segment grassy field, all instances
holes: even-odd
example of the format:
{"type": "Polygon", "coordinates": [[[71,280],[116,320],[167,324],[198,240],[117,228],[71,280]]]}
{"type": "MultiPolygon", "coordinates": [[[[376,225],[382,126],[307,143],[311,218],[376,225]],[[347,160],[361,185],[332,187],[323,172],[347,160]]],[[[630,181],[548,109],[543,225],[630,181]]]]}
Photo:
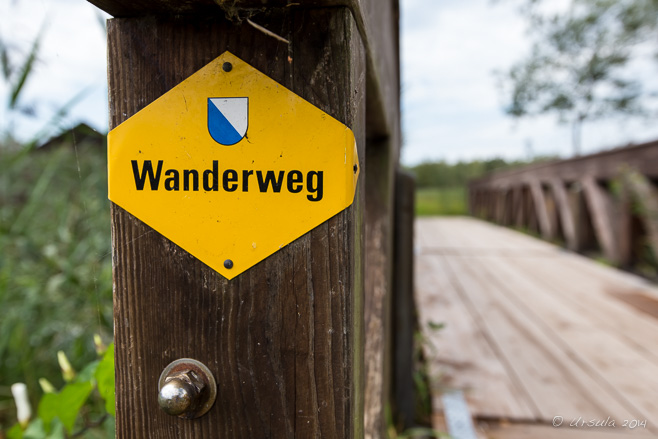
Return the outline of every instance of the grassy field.
{"type": "Polygon", "coordinates": [[[463,215],[467,214],[466,196],[466,189],[463,187],[452,187],[448,188],[419,188],[416,192],[416,216],[445,215],[463,215]]]}

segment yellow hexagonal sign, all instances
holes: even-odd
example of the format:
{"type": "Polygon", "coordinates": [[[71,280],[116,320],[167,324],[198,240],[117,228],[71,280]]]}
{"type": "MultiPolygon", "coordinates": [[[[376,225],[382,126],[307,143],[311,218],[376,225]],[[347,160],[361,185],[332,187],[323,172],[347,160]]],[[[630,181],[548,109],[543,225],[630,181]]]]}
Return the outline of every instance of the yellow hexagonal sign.
{"type": "Polygon", "coordinates": [[[230,53],[226,52],[111,131],[108,136],[109,199],[227,278],[235,277],[352,204],[359,172],[357,149],[352,131],[346,126],[230,53]]]}

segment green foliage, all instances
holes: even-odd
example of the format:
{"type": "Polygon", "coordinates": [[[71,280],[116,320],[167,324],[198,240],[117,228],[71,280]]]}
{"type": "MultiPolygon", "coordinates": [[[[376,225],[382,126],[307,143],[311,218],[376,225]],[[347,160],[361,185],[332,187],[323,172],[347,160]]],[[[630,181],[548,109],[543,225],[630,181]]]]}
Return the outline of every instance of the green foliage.
{"type": "Polygon", "coordinates": [[[440,432],[428,427],[421,426],[409,428],[399,433],[394,424],[392,410],[388,404],[385,408],[385,413],[387,425],[387,439],[411,439],[415,438],[419,439],[436,438],[450,438],[450,435],[440,432]]]}
{"type": "Polygon", "coordinates": [[[580,141],[580,127],[583,122],[618,115],[647,115],[646,102],[651,96],[643,91],[642,83],[626,70],[630,62],[640,56],[638,46],[654,37],[653,33],[658,26],[658,0],[572,0],[571,6],[565,13],[548,16],[542,16],[534,6],[542,2],[530,0],[528,14],[531,32],[535,42],[531,53],[499,77],[508,103],[505,111],[511,116],[522,117],[548,113],[558,114],[560,122],[570,122],[574,130],[574,148],[578,153],[580,141]]]}
{"type": "Polygon", "coordinates": [[[41,39],[41,34],[33,42],[30,51],[20,67],[14,68],[11,63],[8,51],[4,46],[2,50],[3,71],[7,80],[10,85],[10,98],[8,106],[11,109],[16,109],[19,102],[19,97],[28,78],[33,70],[37,56],[41,39]]]}
{"type": "Polygon", "coordinates": [[[45,393],[38,404],[38,417],[32,421],[23,429],[20,424],[15,424],[7,433],[7,439],[62,439],[70,437],[84,437],[91,438],[112,437],[114,429],[114,419],[107,414],[114,416],[114,348],[112,343],[102,357],[101,361],[94,361],[88,364],[72,381],[68,383],[58,392],[45,393]],[[112,407],[111,411],[107,408],[112,407]]]}
{"type": "Polygon", "coordinates": [[[99,143],[53,145],[44,150],[16,151],[0,147],[0,278],[0,307],[2,314],[0,321],[0,430],[14,415],[8,386],[15,382],[26,382],[33,402],[38,392],[37,378],[59,376],[58,364],[52,361],[54,353],[61,350],[69,353],[73,365],[92,362],[96,356],[90,334],[99,333],[106,339],[112,335],[112,307],[109,204],[107,198],[105,149],[99,143]]]}
{"type": "Polygon", "coordinates": [[[70,435],[79,412],[85,402],[93,390],[93,384],[89,381],[84,381],[67,384],[59,393],[52,393],[44,395],[39,404],[38,415],[43,423],[46,432],[50,433],[51,427],[55,418],[59,419],[70,435]]]}
{"type": "MultiPolygon", "coordinates": [[[[417,420],[420,425],[431,425],[431,417],[433,412],[432,403],[432,391],[437,391],[440,377],[431,375],[429,370],[428,363],[438,352],[438,347],[433,342],[429,334],[437,333],[445,327],[444,323],[428,321],[425,329],[418,330],[414,335],[414,365],[413,378],[415,386],[416,402],[416,412],[417,420]]],[[[415,437],[413,436],[400,436],[403,437],[415,437]]],[[[441,437],[431,435],[429,437],[441,437]]]]}
{"type": "Polygon", "coordinates": [[[94,377],[95,377],[97,384],[99,393],[105,402],[105,409],[111,416],[116,416],[115,409],[115,386],[114,353],[114,346],[112,344],[96,369],[94,377]]]}
{"type": "Polygon", "coordinates": [[[462,186],[463,187],[434,188],[419,188],[416,192],[416,199],[415,208],[417,216],[455,215],[466,215],[468,212],[466,202],[466,188],[462,186]]]}
{"type": "Polygon", "coordinates": [[[414,166],[409,169],[414,175],[416,179],[416,184],[418,188],[457,187],[465,186],[469,180],[475,179],[481,177],[489,172],[500,171],[529,164],[547,161],[555,159],[553,156],[541,156],[529,161],[520,160],[510,161],[500,158],[494,158],[486,160],[476,160],[468,162],[458,162],[453,164],[443,161],[433,162],[427,161],[414,166]]]}
{"type": "Polygon", "coordinates": [[[416,214],[420,216],[431,215],[466,215],[468,211],[466,201],[467,197],[466,188],[469,181],[483,176],[489,172],[500,171],[529,164],[552,160],[556,157],[546,156],[541,156],[529,161],[507,161],[501,158],[495,158],[487,160],[477,160],[469,162],[460,162],[453,164],[442,161],[421,163],[408,170],[415,176],[417,189],[416,194],[416,214]]]}

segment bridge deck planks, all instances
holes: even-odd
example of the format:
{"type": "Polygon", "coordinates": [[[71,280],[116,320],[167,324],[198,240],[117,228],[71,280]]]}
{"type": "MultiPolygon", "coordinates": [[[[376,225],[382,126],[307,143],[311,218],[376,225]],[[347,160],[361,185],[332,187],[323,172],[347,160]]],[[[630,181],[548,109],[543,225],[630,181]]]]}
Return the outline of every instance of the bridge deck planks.
{"type": "Polygon", "coordinates": [[[574,419],[615,419],[618,427],[598,429],[562,427],[557,431],[577,437],[596,437],[602,433],[615,436],[656,434],[658,426],[658,318],[647,307],[655,304],[658,310],[658,290],[639,278],[610,268],[523,234],[470,218],[423,218],[416,222],[416,299],[423,331],[429,340],[425,349],[430,361],[430,374],[438,380],[434,388],[434,400],[439,401],[441,390],[448,388],[463,389],[474,418],[514,422],[515,428],[500,428],[486,437],[515,437],[524,429],[550,425],[555,416],[563,416],[567,423],[574,419]],[[647,428],[631,430],[620,426],[624,419],[647,419],[647,428]],[[439,331],[430,330],[428,322],[445,323],[445,328],[439,331]]]}

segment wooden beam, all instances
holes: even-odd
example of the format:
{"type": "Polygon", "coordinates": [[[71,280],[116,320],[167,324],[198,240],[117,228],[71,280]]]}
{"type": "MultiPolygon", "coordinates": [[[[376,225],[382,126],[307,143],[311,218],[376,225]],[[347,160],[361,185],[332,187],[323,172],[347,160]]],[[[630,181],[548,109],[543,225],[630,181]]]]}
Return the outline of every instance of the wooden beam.
{"type": "MultiPolygon", "coordinates": [[[[114,256],[117,429],[117,438],[363,437],[363,331],[364,177],[362,173],[353,205],[242,274],[229,281],[116,205],[112,206],[112,228],[114,256]],[[157,406],[157,376],[171,360],[185,357],[194,357],[210,367],[217,379],[219,396],[209,413],[193,421],[168,416],[157,406]]],[[[258,17],[267,28],[290,39],[290,47],[242,22],[238,25],[221,18],[195,19],[136,18],[110,20],[108,27],[110,118],[111,128],[118,125],[220,54],[228,50],[353,129],[356,137],[363,169],[365,164],[365,51],[352,14],[345,8],[271,11],[258,17]],[[296,55],[289,61],[290,48],[296,55]]]]}
{"type": "Polygon", "coordinates": [[[415,182],[412,174],[398,169],[396,174],[395,205],[394,261],[393,298],[393,325],[392,329],[394,350],[392,399],[394,404],[396,419],[404,430],[415,425],[416,401],[414,379],[414,336],[417,327],[414,297],[414,274],[413,270],[414,262],[414,204],[415,182]]]}
{"type": "Polygon", "coordinates": [[[633,228],[633,207],[630,189],[626,183],[622,180],[621,189],[619,199],[619,206],[617,230],[619,250],[620,266],[625,268],[629,268],[633,262],[634,257],[633,228]]]}
{"type": "Polygon", "coordinates": [[[525,166],[520,168],[495,172],[469,183],[474,187],[494,185],[500,186],[513,185],[525,180],[537,179],[543,182],[549,182],[553,177],[569,183],[578,181],[585,175],[592,175],[599,180],[610,180],[618,177],[621,166],[629,166],[649,178],[658,179],[658,140],[644,144],[613,149],[590,155],[570,159],[525,166]]]}
{"type": "Polygon", "coordinates": [[[391,293],[393,249],[392,233],[393,229],[394,175],[386,178],[391,170],[390,148],[381,143],[389,140],[369,140],[366,150],[367,173],[366,178],[366,200],[365,307],[365,361],[364,429],[366,438],[384,437],[386,428],[385,407],[389,401],[391,378],[392,345],[391,319],[392,297],[391,293]]]}
{"type": "Polygon", "coordinates": [[[518,184],[513,187],[513,225],[518,228],[519,227],[523,227],[525,223],[525,211],[524,194],[523,185],[518,184]]]}
{"type": "Polygon", "coordinates": [[[539,225],[540,232],[543,238],[550,240],[554,238],[554,228],[548,213],[544,191],[539,180],[534,179],[529,182],[530,191],[539,225]]]}
{"type": "Polygon", "coordinates": [[[504,189],[496,188],[495,191],[494,219],[494,221],[499,224],[502,224],[504,216],[504,202],[505,196],[504,198],[505,193],[504,189]]]}
{"type": "Polygon", "coordinates": [[[574,217],[568,199],[564,184],[563,182],[557,179],[551,179],[549,183],[555,199],[558,213],[567,246],[571,250],[576,250],[577,246],[576,230],[574,222],[574,217]]]}
{"type": "Polygon", "coordinates": [[[583,189],[585,198],[597,240],[605,257],[611,264],[618,264],[620,260],[618,247],[615,236],[615,229],[613,221],[613,213],[611,203],[609,196],[599,185],[592,175],[584,177],[581,182],[583,189]]]}

